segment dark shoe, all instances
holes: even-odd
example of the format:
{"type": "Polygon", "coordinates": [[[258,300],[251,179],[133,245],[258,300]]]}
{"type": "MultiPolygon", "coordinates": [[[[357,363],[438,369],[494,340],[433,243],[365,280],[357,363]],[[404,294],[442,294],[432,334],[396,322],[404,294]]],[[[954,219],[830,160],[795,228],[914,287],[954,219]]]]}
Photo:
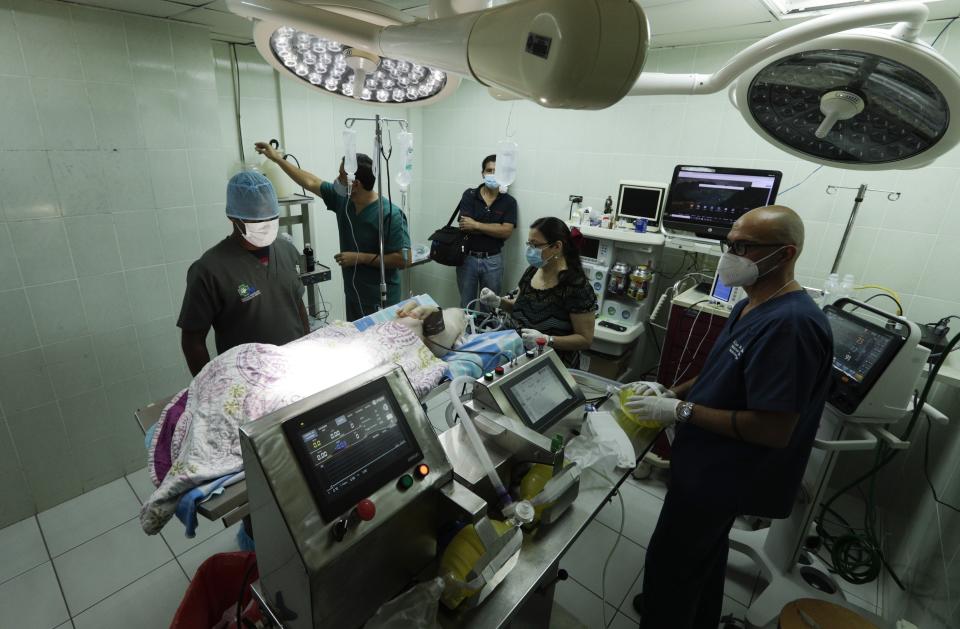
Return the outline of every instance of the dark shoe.
{"type": "Polygon", "coordinates": [[[643,605],[643,593],[640,593],[633,598],[632,604],[634,609],[638,614],[642,615],[644,610],[643,605]]]}

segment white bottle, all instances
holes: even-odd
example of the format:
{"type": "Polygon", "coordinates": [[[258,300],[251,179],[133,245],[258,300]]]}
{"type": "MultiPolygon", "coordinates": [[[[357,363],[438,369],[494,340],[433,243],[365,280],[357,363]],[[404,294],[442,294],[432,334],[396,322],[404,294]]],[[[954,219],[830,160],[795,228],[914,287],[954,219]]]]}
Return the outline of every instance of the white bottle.
{"type": "Polygon", "coordinates": [[[823,287],[823,295],[821,299],[821,307],[830,305],[839,297],[840,283],[839,274],[835,273],[831,273],[826,280],[823,287]]]}
{"type": "Polygon", "coordinates": [[[582,226],[590,226],[590,218],[591,208],[587,207],[582,210],[580,224],[582,226]]]}
{"type": "Polygon", "coordinates": [[[841,282],[840,283],[838,299],[843,298],[850,298],[853,294],[854,290],[853,288],[855,283],[853,274],[845,274],[841,282]]]}
{"type": "Polygon", "coordinates": [[[412,181],[413,161],[414,152],[413,141],[413,137],[411,133],[404,131],[398,134],[398,147],[400,159],[400,167],[396,176],[396,180],[400,187],[401,191],[406,191],[412,181]]]}
{"type": "Polygon", "coordinates": [[[498,144],[496,158],[496,179],[500,186],[500,192],[506,192],[508,187],[514,183],[516,177],[518,165],[518,144],[510,140],[501,140],[498,144]]]}

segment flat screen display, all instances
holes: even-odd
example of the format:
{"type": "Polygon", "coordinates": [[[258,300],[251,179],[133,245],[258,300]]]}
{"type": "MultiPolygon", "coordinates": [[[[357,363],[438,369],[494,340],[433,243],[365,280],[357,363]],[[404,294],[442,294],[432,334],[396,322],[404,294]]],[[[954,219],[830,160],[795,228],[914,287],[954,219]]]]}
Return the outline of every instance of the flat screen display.
{"type": "Polygon", "coordinates": [[[579,251],[581,258],[598,259],[600,241],[598,239],[587,237],[583,237],[581,241],[581,246],[579,251]]]}
{"type": "Polygon", "coordinates": [[[879,367],[881,371],[887,366],[885,359],[890,347],[898,343],[898,336],[867,323],[854,321],[828,310],[826,314],[831,327],[834,339],[834,351],[833,366],[835,370],[847,377],[851,381],[861,385],[879,367]]]}
{"type": "Polygon", "coordinates": [[[300,462],[303,473],[325,519],[332,520],[397,476],[423,456],[400,410],[397,401],[385,380],[378,380],[285,422],[283,429],[300,462]]]}
{"type": "Polygon", "coordinates": [[[617,214],[618,218],[634,219],[639,218],[645,218],[654,225],[658,222],[664,192],[664,188],[627,184],[621,184],[619,189],[618,208],[617,214]]]}
{"type": "Polygon", "coordinates": [[[540,431],[548,427],[564,416],[571,408],[582,402],[582,396],[570,388],[561,376],[554,364],[549,361],[545,361],[518,379],[504,386],[504,392],[514,409],[525,423],[535,430],[540,431]]]}
{"type": "Polygon", "coordinates": [[[715,278],[711,293],[711,297],[724,303],[730,303],[733,293],[733,287],[726,286],[720,279],[718,274],[715,278]]]}
{"type": "Polygon", "coordinates": [[[749,210],[774,203],[782,176],[780,171],[678,165],[675,169],[662,221],[663,225],[669,228],[695,232],[698,236],[719,239],[724,238],[736,220],[749,210]]]}
{"type": "Polygon", "coordinates": [[[844,413],[853,414],[903,345],[905,339],[897,333],[865,320],[831,305],[824,308],[832,332],[834,344],[833,369],[833,385],[828,399],[831,405],[844,413]]]}

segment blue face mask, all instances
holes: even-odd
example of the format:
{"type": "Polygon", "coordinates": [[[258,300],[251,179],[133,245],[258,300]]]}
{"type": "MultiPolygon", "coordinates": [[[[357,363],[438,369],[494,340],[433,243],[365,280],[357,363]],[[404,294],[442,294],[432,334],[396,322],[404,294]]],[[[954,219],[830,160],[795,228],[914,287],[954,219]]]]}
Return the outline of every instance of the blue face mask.
{"type": "Polygon", "coordinates": [[[542,268],[545,264],[541,250],[537,248],[527,245],[525,255],[528,264],[537,268],[542,268]]]}
{"type": "Polygon", "coordinates": [[[498,189],[499,185],[496,179],[495,175],[483,175],[483,183],[487,188],[492,189],[498,189]]]}

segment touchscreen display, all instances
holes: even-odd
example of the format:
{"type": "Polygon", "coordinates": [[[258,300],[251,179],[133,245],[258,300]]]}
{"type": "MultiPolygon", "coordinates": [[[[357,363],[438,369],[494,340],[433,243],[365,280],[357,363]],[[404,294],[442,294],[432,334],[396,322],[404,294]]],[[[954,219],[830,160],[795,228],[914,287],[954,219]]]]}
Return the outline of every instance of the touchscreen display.
{"type": "Polygon", "coordinates": [[[570,402],[576,399],[575,394],[560,377],[552,363],[544,362],[540,367],[505,388],[505,392],[517,412],[535,429],[543,428],[559,419],[558,412],[563,410],[570,402]]]}
{"type": "Polygon", "coordinates": [[[300,460],[304,473],[325,517],[331,518],[375,491],[419,458],[421,454],[388,386],[377,381],[290,420],[283,427],[300,460]]]}
{"type": "MultiPolygon", "coordinates": [[[[896,337],[837,315],[827,310],[827,316],[830,323],[834,339],[834,352],[833,367],[856,383],[862,383],[883,358],[891,344],[895,342],[896,337]]],[[[885,368],[887,364],[881,364],[880,368],[885,368]]]]}

